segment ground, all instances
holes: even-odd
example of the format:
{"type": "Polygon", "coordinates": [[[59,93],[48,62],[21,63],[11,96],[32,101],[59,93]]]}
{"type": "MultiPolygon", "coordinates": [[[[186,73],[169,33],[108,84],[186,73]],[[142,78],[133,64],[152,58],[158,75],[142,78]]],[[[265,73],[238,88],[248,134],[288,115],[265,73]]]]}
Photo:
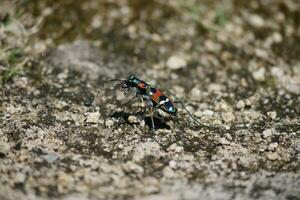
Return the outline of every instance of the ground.
{"type": "Polygon", "coordinates": [[[251,1],[224,0],[220,1],[177,0],[171,1],[150,0],[146,2],[137,0],[82,1],[70,0],[49,1],[28,0],[24,1],[0,1],[0,80],[1,84],[0,113],[0,199],[138,199],[147,200],[184,199],[188,200],[201,199],[282,199],[295,200],[300,198],[300,20],[300,6],[297,0],[251,1]],[[123,113],[124,103],[135,94],[121,92],[117,83],[104,83],[113,78],[125,79],[133,73],[147,82],[161,89],[172,98],[182,100],[186,107],[201,124],[196,124],[179,104],[178,122],[163,113],[156,113],[155,120],[157,128],[154,134],[149,129],[149,114],[142,112],[139,100],[125,106],[123,113]]]}

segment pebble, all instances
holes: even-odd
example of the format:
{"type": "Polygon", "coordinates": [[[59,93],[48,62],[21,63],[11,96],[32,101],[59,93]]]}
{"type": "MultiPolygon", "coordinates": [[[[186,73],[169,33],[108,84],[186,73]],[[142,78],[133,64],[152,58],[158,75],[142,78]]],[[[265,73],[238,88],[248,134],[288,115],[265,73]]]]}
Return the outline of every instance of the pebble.
{"type": "Polygon", "coordinates": [[[181,153],[184,152],[184,148],[181,146],[177,146],[175,149],[176,154],[177,153],[181,153]]]}
{"type": "Polygon", "coordinates": [[[253,78],[257,81],[264,81],[265,79],[265,75],[266,71],[265,68],[262,67],[252,73],[253,78]]]}
{"type": "Polygon", "coordinates": [[[239,100],[237,103],[236,108],[240,109],[244,109],[245,107],[245,102],[243,100],[239,100]]]}
{"type": "Polygon", "coordinates": [[[90,112],[86,113],[86,122],[89,123],[98,123],[98,121],[100,117],[100,113],[98,111],[96,112],[90,112]]]}
{"type": "Polygon", "coordinates": [[[99,15],[95,15],[97,16],[94,16],[91,22],[91,27],[95,29],[100,28],[102,24],[101,17],[99,15]]]}
{"type": "Polygon", "coordinates": [[[260,143],[262,140],[259,132],[254,132],[256,133],[253,133],[255,143],[260,143]]]}
{"type": "Polygon", "coordinates": [[[269,144],[268,149],[270,151],[276,151],[277,147],[278,147],[278,143],[276,142],[269,144]]]}
{"type": "Polygon", "coordinates": [[[271,136],[272,134],[272,130],[271,129],[267,129],[263,131],[262,135],[264,139],[265,139],[271,136]]]}
{"type": "Polygon", "coordinates": [[[225,138],[229,141],[232,141],[233,140],[232,136],[228,133],[227,133],[225,138]]]}
{"type": "Polygon", "coordinates": [[[220,144],[225,145],[230,145],[230,141],[229,141],[225,138],[220,138],[219,141],[220,144]]]}
{"type": "Polygon", "coordinates": [[[202,112],[202,116],[209,116],[210,117],[214,115],[214,111],[210,110],[206,109],[208,110],[205,110],[202,112]]]}
{"type": "Polygon", "coordinates": [[[259,28],[263,26],[264,26],[264,20],[261,16],[254,14],[249,16],[248,15],[248,20],[251,25],[257,28],[259,28]]]}
{"type": "Polygon", "coordinates": [[[213,83],[208,85],[208,90],[209,92],[213,92],[217,93],[222,91],[223,87],[221,84],[213,83]]]}
{"type": "Polygon", "coordinates": [[[176,168],[177,164],[176,161],[172,160],[169,162],[169,167],[173,169],[176,168]]]}
{"type": "Polygon", "coordinates": [[[152,177],[145,177],[143,180],[143,188],[145,191],[145,192],[150,194],[151,193],[156,193],[160,190],[159,185],[160,184],[158,180],[156,178],[152,177]],[[144,187],[145,186],[147,187],[144,187]]]}
{"type": "Polygon", "coordinates": [[[278,32],[274,32],[271,37],[272,37],[272,39],[274,43],[278,43],[282,42],[282,38],[283,39],[281,34],[278,32]]]}
{"type": "Polygon", "coordinates": [[[59,156],[58,155],[53,153],[48,153],[50,154],[42,155],[41,157],[43,160],[51,164],[52,163],[59,159],[59,156]]]}
{"type": "Polygon", "coordinates": [[[0,143],[0,154],[2,155],[6,155],[10,150],[10,145],[8,143],[4,142],[2,143],[0,143]]]}
{"type": "Polygon", "coordinates": [[[138,123],[139,121],[137,117],[133,115],[130,115],[128,118],[128,122],[131,123],[138,123]]]}
{"type": "Polygon", "coordinates": [[[176,176],[176,175],[173,169],[168,166],[167,166],[163,169],[163,173],[164,177],[168,178],[172,178],[176,176]]]}
{"type": "Polygon", "coordinates": [[[144,172],[143,166],[142,168],[140,165],[139,165],[133,162],[128,162],[123,166],[125,167],[123,167],[126,172],[133,172],[137,174],[143,174],[144,172]]]}
{"type": "Polygon", "coordinates": [[[268,157],[266,158],[272,161],[274,161],[278,159],[279,157],[278,153],[276,152],[268,152],[266,156],[268,157]]]}
{"type": "Polygon", "coordinates": [[[167,151],[174,151],[177,146],[177,145],[178,144],[174,143],[172,144],[168,147],[167,151]]]}
{"type": "Polygon", "coordinates": [[[65,193],[71,189],[74,185],[74,178],[72,176],[65,173],[61,173],[58,177],[58,191],[62,193],[65,193]]]}
{"type": "Polygon", "coordinates": [[[20,172],[19,172],[15,175],[14,179],[14,183],[24,183],[26,178],[25,174],[20,172]]]}
{"type": "Polygon", "coordinates": [[[225,123],[229,123],[234,121],[235,119],[235,117],[233,113],[231,112],[224,112],[226,113],[222,113],[222,119],[223,119],[225,123]]]}
{"type": "Polygon", "coordinates": [[[109,120],[111,119],[105,121],[105,126],[110,128],[111,127],[112,127],[114,123],[113,120],[109,120]]]}
{"type": "Polygon", "coordinates": [[[193,101],[200,100],[201,96],[201,91],[198,87],[194,87],[193,89],[192,87],[191,94],[191,98],[193,101]]]}
{"type": "Polygon", "coordinates": [[[121,143],[116,146],[120,149],[123,149],[124,147],[125,146],[121,143]]]}
{"type": "Polygon", "coordinates": [[[184,148],[183,147],[178,145],[179,144],[174,143],[173,144],[169,146],[167,150],[169,151],[173,151],[177,153],[180,153],[184,151],[184,148]]]}
{"type": "Polygon", "coordinates": [[[183,68],[187,66],[187,62],[183,57],[176,55],[172,55],[174,56],[169,57],[167,61],[166,66],[170,69],[175,70],[183,68]]]}
{"type": "Polygon", "coordinates": [[[211,40],[206,40],[204,43],[204,44],[208,51],[215,52],[219,52],[221,48],[221,45],[220,44],[215,42],[211,40]]]}
{"type": "Polygon", "coordinates": [[[275,118],[276,120],[277,115],[276,111],[269,111],[268,113],[267,111],[267,116],[274,120],[275,118]]]}

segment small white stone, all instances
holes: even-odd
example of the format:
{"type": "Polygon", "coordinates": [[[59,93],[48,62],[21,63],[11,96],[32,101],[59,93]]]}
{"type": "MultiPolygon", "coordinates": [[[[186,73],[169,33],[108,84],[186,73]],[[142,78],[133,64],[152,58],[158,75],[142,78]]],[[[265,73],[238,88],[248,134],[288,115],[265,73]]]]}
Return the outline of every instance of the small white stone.
{"type": "Polygon", "coordinates": [[[269,111],[268,113],[267,111],[267,116],[274,120],[275,118],[276,120],[277,115],[276,111],[269,111]]]}
{"type": "Polygon", "coordinates": [[[275,43],[279,43],[282,42],[282,37],[280,33],[278,32],[274,32],[272,36],[273,40],[275,43]]]}
{"type": "Polygon", "coordinates": [[[260,58],[264,58],[265,59],[269,57],[267,56],[269,56],[267,51],[263,49],[257,48],[256,47],[255,52],[256,56],[260,58]]]}
{"type": "Polygon", "coordinates": [[[203,111],[202,114],[204,116],[209,116],[210,117],[214,115],[214,111],[207,109],[203,111]]]}
{"type": "Polygon", "coordinates": [[[111,119],[105,121],[105,126],[110,128],[111,127],[112,127],[114,123],[113,120],[109,120],[111,119]]]}
{"type": "Polygon", "coordinates": [[[266,158],[272,161],[276,160],[280,157],[279,156],[277,152],[268,152],[266,156],[268,157],[266,158]]]}
{"type": "Polygon", "coordinates": [[[245,102],[246,105],[248,106],[252,106],[253,103],[252,102],[250,99],[246,99],[245,102]]]}
{"type": "Polygon", "coordinates": [[[167,151],[174,151],[177,146],[177,145],[178,144],[174,143],[172,144],[168,147],[167,151]]]}
{"type": "Polygon", "coordinates": [[[199,111],[194,112],[194,116],[198,117],[202,117],[203,116],[202,111],[198,110],[199,111]]]}
{"type": "Polygon", "coordinates": [[[220,144],[225,145],[230,145],[230,141],[229,141],[225,138],[220,138],[219,141],[220,144]]]}
{"type": "Polygon", "coordinates": [[[252,73],[253,78],[257,81],[264,81],[265,79],[265,75],[266,71],[265,68],[262,67],[252,73]]]}
{"type": "Polygon", "coordinates": [[[137,117],[133,115],[130,115],[127,120],[128,120],[129,123],[138,123],[138,121],[139,121],[137,117]]]}
{"type": "Polygon", "coordinates": [[[158,193],[160,190],[160,183],[157,179],[153,177],[147,176],[142,179],[143,185],[142,184],[143,190],[146,193],[144,194],[149,194],[158,193]]]}
{"type": "Polygon", "coordinates": [[[0,154],[5,155],[10,151],[10,145],[8,143],[4,142],[2,143],[0,143],[0,154]]]}
{"type": "Polygon", "coordinates": [[[277,149],[278,145],[278,143],[276,142],[269,144],[268,149],[270,151],[275,151],[277,149]]]}
{"type": "Polygon", "coordinates": [[[91,24],[92,28],[97,29],[95,28],[100,28],[102,24],[102,23],[101,19],[99,15],[96,15],[92,20],[91,24]]]}
{"type": "Polygon", "coordinates": [[[229,123],[234,121],[235,119],[235,117],[233,113],[231,112],[224,112],[226,113],[222,113],[222,119],[223,119],[225,123],[229,123]]]}
{"type": "Polygon", "coordinates": [[[271,129],[267,129],[263,131],[262,135],[264,139],[265,139],[271,136],[272,134],[272,130],[271,129]]]}
{"type": "Polygon", "coordinates": [[[15,176],[14,178],[14,182],[17,183],[24,183],[26,178],[26,175],[22,173],[18,172],[15,176]]]}
{"type": "Polygon", "coordinates": [[[225,138],[229,141],[232,141],[233,140],[232,136],[228,133],[227,133],[225,138]]]}
{"type": "Polygon", "coordinates": [[[181,146],[177,146],[175,149],[176,154],[177,153],[180,153],[184,151],[184,148],[181,146]]]}
{"type": "Polygon", "coordinates": [[[48,154],[39,156],[42,158],[42,159],[48,163],[53,163],[60,158],[59,157],[56,153],[50,153],[48,154]]]}
{"type": "Polygon", "coordinates": [[[168,68],[173,69],[171,70],[175,70],[186,67],[187,63],[187,62],[183,57],[176,55],[174,55],[172,56],[168,59],[166,64],[168,68]]]}
{"type": "Polygon", "coordinates": [[[180,96],[178,97],[182,97],[186,90],[185,88],[175,85],[174,87],[173,85],[173,88],[175,92],[177,97],[180,96]]]}
{"type": "Polygon", "coordinates": [[[141,127],[145,127],[146,123],[145,124],[145,120],[140,120],[139,126],[140,124],[141,127]]]}
{"type": "Polygon", "coordinates": [[[280,67],[274,66],[276,67],[272,67],[271,69],[271,73],[274,77],[279,78],[284,76],[284,70],[280,67]]]}
{"type": "Polygon", "coordinates": [[[63,172],[60,172],[62,173],[58,176],[57,180],[57,183],[58,191],[64,193],[70,190],[70,189],[74,187],[74,178],[70,175],[63,172]]]}
{"type": "Polygon", "coordinates": [[[245,107],[245,102],[243,100],[239,100],[236,106],[238,109],[244,109],[245,107]]]}
{"type": "Polygon", "coordinates": [[[169,167],[173,169],[176,168],[177,164],[176,161],[172,160],[169,162],[169,167]]]}
{"type": "Polygon", "coordinates": [[[131,161],[127,162],[124,166],[124,170],[128,172],[134,172],[138,174],[142,174],[144,171],[143,167],[142,167],[139,165],[133,162],[129,162],[131,161]]]}
{"type": "Polygon", "coordinates": [[[87,113],[86,114],[86,122],[89,123],[98,123],[98,121],[100,117],[100,113],[98,112],[89,112],[87,113]]]}
{"type": "Polygon", "coordinates": [[[220,51],[221,47],[222,46],[218,43],[214,42],[211,40],[206,40],[204,43],[205,46],[207,50],[212,52],[216,52],[220,51]]]}
{"type": "Polygon", "coordinates": [[[210,84],[208,86],[208,91],[211,92],[221,92],[223,88],[224,87],[220,84],[214,83],[210,84]]]}
{"type": "Polygon", "coordinates": [[[163,174],[166,178],[170,178],[175,177],[175,172],[172,170],[174,169],[172,169],[168,166],[163,169],[163,174]]]}
{"type": "Polygon", "coordinates": [[[65,107],[68,106],[68,103],[64,101],[60,101],[56,102],[54,106],[56,106],[54,107],[58,109],[61,110],[65,107]]]}
{"type": "Polygon", "coordinates": [[[259,28],[263,26],[264,26],[264,20],[261,16],[254,14],[249,16],[248,17],[249,23],[253,26],[257,27],[258,28],[259,28]]]}
{"type": "Polygon", "coordinates": [[[121,149],[125,148],[124,147],[124,146],[121,142],[119,145],[118,143],[118,148],[121,149]]]}
{"type": "Polygon", "coordinates": [[[182,146],[178,145],[175,143],[173,143],[173,144],[169,146],[167,150],[169,151],[173,151],[177,153],[180,153],[184,151],[184,148],[182,146]]]}
{"type": "Polygon", "coordinates": [[[194,100],[199,100],[201,97],[201,92],[199,88],[198,87],[194,87],[191,91],[191,99],[194,100]]]}

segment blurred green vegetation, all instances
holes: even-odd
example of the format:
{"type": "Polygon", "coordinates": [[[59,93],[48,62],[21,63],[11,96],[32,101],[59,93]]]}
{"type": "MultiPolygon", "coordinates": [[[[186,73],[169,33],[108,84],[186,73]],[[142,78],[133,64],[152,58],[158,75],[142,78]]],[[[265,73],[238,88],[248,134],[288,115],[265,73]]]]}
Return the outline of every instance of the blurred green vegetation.
{"type": "Polygon", "coordinates": [[[0,61],[0,85],[4,85],[10,81],[16,76],[20,74],[23,70],[24,60],[26,59],[26,55],[24,53],[24,49],[27,44],[27,36],[21,33],[24,29],[21,18],[25,12],[17,7],[17,4],[10,4],[11,8],[7,12],[1,13],[0,18],[0,27],[3,34],[1,38],[0,61]],[[21,28],[19,29],[13,27],[15,27],[21,28]]]}

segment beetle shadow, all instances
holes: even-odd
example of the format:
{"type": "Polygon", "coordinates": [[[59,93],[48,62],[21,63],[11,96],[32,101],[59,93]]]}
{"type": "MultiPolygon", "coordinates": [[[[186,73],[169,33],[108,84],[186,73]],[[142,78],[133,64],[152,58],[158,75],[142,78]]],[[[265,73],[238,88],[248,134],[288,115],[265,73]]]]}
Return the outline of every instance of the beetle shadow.
{"type": "MultiPolygon", "coordinates": [[[[152,129],[151,117],[147,116],[145,116],[143,112],[129,113],[121,111],[117,112],[115,112],[110,115],[110,117],[120,119],[120,117],[123,122],[119,123],[122,124],[126,123],[129,124],[139,124],[137,123],[130,123],[128,120],[129,116],[133,115],[134,116],[138,117],[140,119],[144,120],[146,125],[147,125],[149,129],[152,129]]],[[[157,117],[153,117],[155,128],[156,130],[161,129],[170,129],[170,126],[165,122],[159,118],[157,117]]]]}
{"type": "MultiPolygon", "coordinates": [[[[164,122],[164,121],[159,118],[155,117],[153,117],[155,128],[156,130],[161,129],[170,129],[170,126],[164,122]]],[[[152,127],[151,117],[145,117],[145,119],[144,119],[147,126],[151,129],[152,127]]]]}

